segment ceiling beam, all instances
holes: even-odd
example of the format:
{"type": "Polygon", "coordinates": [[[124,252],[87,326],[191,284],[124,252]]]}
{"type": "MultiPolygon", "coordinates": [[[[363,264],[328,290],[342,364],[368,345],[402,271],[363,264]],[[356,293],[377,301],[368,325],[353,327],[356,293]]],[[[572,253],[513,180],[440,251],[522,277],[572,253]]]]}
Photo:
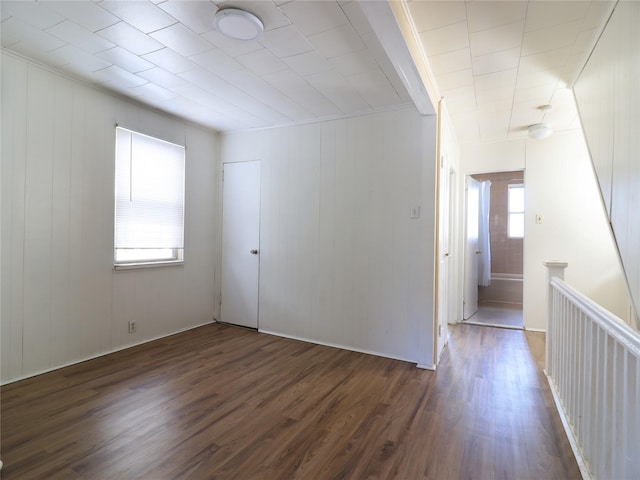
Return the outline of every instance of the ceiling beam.
{"type": "Polygon", "coordinates": [[[425,55],[404,1],[373,1],[359,0],[358,3],[407,90],[418,111],[423,115],[436,115],[436,109],[440,96],[429,67],[425,55]]]}

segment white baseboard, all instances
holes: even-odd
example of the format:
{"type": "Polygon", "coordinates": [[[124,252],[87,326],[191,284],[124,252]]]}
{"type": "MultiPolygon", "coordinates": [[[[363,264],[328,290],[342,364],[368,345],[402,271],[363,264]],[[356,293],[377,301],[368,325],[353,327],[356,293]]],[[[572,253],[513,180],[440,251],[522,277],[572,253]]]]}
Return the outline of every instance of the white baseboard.
{"type": "Polygon", "coordinates": [[[281,333],[273,331],[261,329],[257,330],[261,333],[302,341],[309,343],[351,351],[361,353],[408,362],[409,363],[416,363],[415,360],[387,354],[365,349],[361,349],[345,345],[319,341],[317,339],[313,339],[291,335],[281,333]]]}
{"type": "Polygon", "coordinates": [[[547,332],[546,329],[532,328],[525,326],[524,325],[524,330],[527,331],[542,333],[546,333],[547,332]]]}
{"type": "Polygon", "coordinates": [[[417,368],[429,370],[434,371],[436,370],[436,366],[434,365],[422,364],[418,363],[416,366],[417,368]]]}
{"type": "Polygon", "coordinates": [[[164,334],[134,343],[115,348],[93,355],[52,367],[34,372],[0,383],[0,386],[7,385],[15,382],[47,373],[94,359],[120,351],[157,340],[171,336],[196,328],[217,322],[214,320],[187,327],[165,334],[164,334]]]}
{"type": "Polygon", "coordinates": [[[591,480],[592,478],[590,475],[588,467],[580,448],[566,417],[557,390],[553,381],[545,369],[543,371],[548,382],[554,401],[557,410],[563,426],[581,473],[583,480],[591,480]]]}

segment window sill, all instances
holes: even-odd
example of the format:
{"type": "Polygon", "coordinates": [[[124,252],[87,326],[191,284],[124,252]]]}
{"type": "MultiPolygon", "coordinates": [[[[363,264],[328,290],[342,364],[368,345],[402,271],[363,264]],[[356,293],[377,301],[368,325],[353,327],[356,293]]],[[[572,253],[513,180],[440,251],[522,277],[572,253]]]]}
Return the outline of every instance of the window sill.
{"type": "Polygon", "coordinates": [[[163,267],[180,266],[184,265],[184,260],[174,260],[172,261],[148,262],[117,264],[114,265],[114,270],[118,271],[121,270],[128,270],[139,269],[154,268],[163,267]]]}

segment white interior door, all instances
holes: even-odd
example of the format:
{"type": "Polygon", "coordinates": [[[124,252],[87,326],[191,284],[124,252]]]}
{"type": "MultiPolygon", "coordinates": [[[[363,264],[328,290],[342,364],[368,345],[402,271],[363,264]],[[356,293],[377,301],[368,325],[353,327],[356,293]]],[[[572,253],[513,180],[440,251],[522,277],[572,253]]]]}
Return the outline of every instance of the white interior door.
{"type": "Polygon", "coordinates": [[[464,284],[463,319],[467,320],[478,311],[478,228],[479,202],[480,182],[468,176],[466,179],[466,234],[465,257],[464,263],[465,267],[464,284]]]}
{"type": "Polygon", "coordinates": [[[259,249],[260,192],[260,161],[250,162],[225,163],[223,167],[223,214],[222,237],[222,278],[221,321],[257,329],[258,323],[259,249]]]}
{"type": "Polygon", "coordinates": [[[449,172],[450,168],[446,156],[442,154],[440,167],[439,208],[439,242],[438,289],[438,315],[437,348],[436,362],[438,361],[443,350],[448,340],[448,332],[450,284],[450,209],[450,177],[449,172]]]}

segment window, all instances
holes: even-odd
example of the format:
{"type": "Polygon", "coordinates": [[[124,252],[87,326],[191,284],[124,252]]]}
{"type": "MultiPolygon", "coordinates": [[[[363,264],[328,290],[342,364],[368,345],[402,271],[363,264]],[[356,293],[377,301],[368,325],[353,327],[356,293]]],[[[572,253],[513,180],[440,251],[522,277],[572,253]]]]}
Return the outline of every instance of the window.
{"type": "Polygon", "coordinates": [[[508,187],[508,238],[524,238],[524,206],[525,202],[524,189],[524,184],[510,184],[508,187]]]}
{"type": "Polygon", "coordinates": [[[116,127],[115,218],[114,265],[148,265],[182,261],[184,248],[184,186],[185,150],[183,146],[173,144],[119,127],[116,127]]]}

